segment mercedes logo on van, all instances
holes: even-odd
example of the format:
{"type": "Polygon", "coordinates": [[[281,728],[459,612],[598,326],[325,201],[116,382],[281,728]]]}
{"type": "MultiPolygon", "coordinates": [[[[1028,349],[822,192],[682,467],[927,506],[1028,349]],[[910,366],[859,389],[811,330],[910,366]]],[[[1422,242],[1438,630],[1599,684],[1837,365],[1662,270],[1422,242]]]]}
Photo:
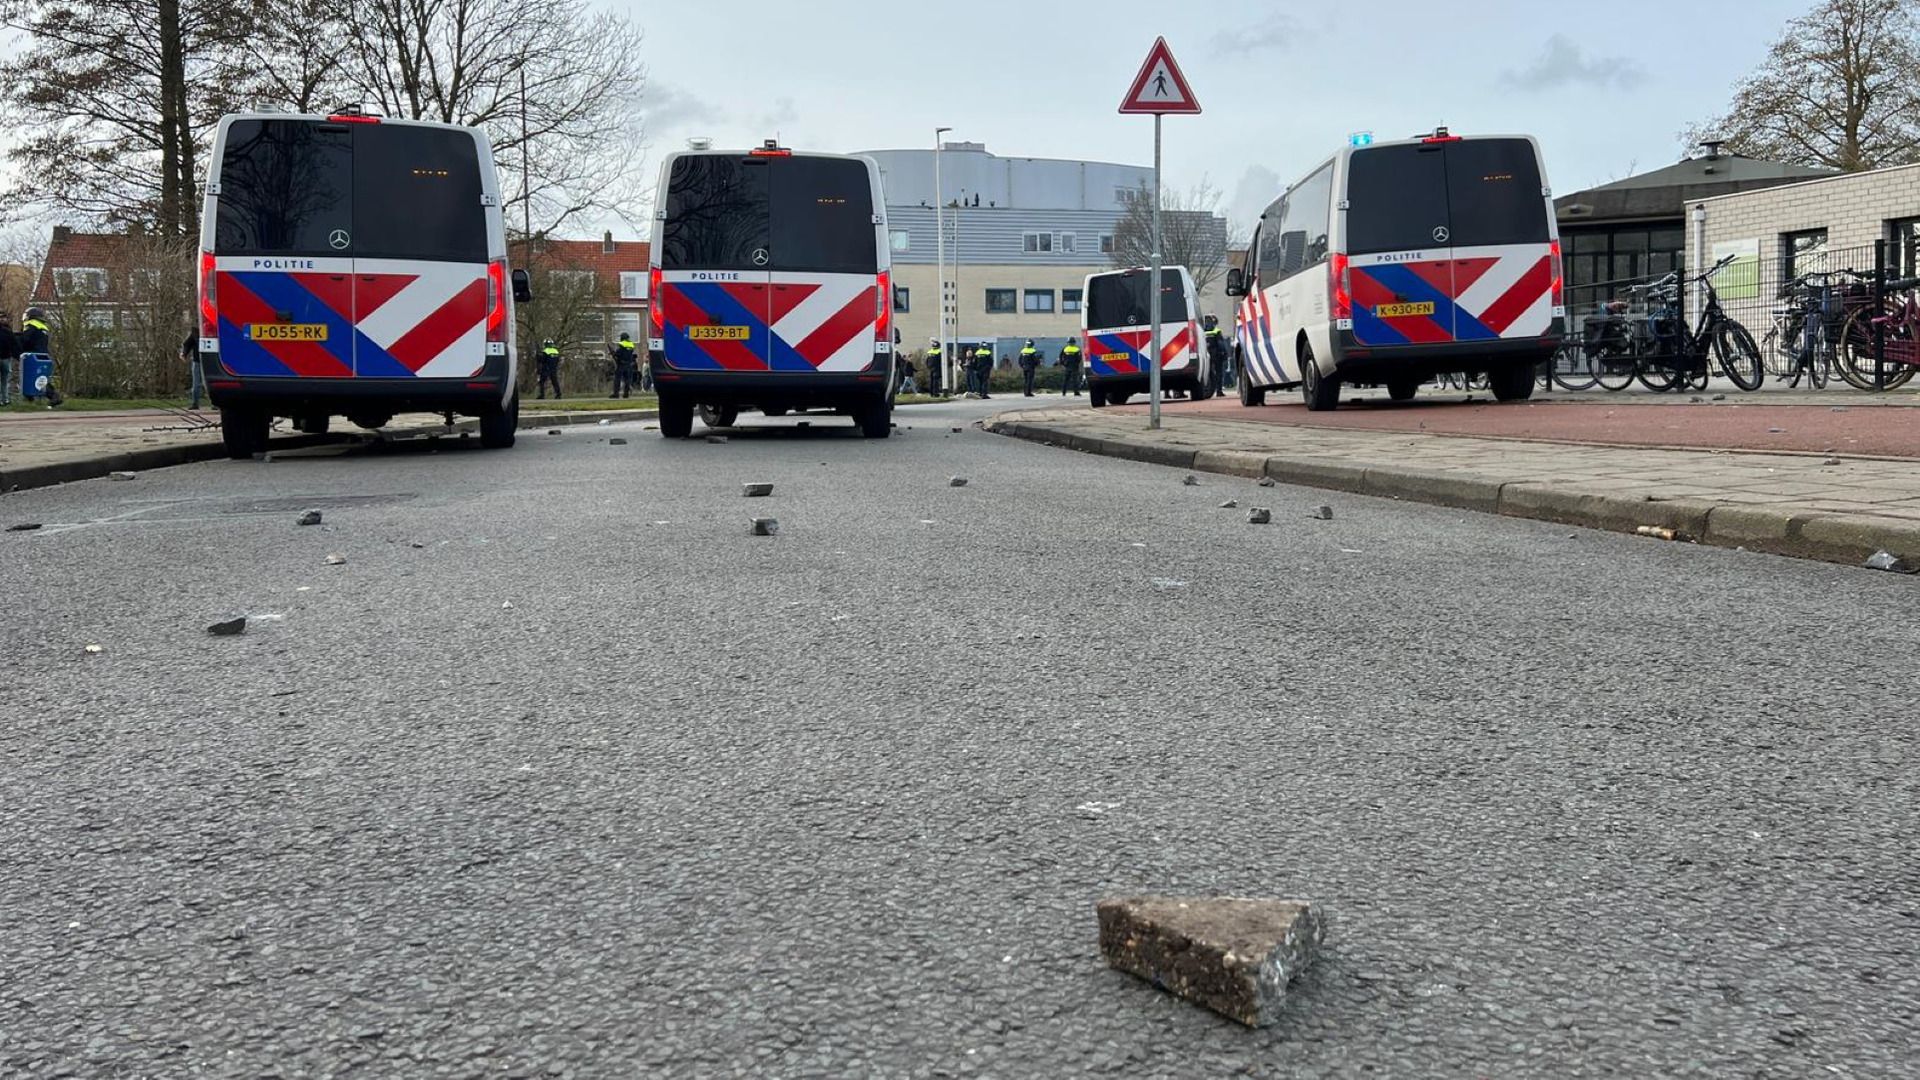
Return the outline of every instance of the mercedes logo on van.
{"type": "Polygon", "coordinates": [[[1442,226],[1434,229],[1432,233],[1433,240],[1437,243],[1443,244],[1448,242],[1450,238],[1450,230],[1446,227],[1442,226]]]}
{"type": "Polygon", "coordinates": [[[350,241],[350,237],[347,231],[342,229],[335,229],[329,235],[329,242],[332,248],[338,250],[348,248],[350,241]]]}
{"type": "Polygon", "coordinates": [[[754,265],[759,266],[766,266],[769,262],[769,254],[767,250],[763,248],[753,250],[752,259],[754,265]]]}

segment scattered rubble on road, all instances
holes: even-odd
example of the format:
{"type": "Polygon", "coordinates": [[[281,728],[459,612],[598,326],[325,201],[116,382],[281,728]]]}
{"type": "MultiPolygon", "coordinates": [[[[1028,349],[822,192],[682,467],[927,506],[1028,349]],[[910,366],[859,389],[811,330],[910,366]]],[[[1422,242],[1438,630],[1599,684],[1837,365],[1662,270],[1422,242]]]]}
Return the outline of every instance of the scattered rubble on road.
{"type": "Polygon", "coordinates": [[[1225,509],[1233,509],[1238,508],[1239,504],[1237,500],[1233,499],[1228,499],[1220,504],[1220,508],[1225,509]]]}
{"type": "Polygon", "coordinates": [[[723,435],[710,434],[706,436],[706,442],[714,444],[720,444],[729,442],[728,437],[723,435]]]}
{"type": "Polygon", "coordinates": [[[1912,574],[1916,572],[1914,567],[1904,559],[1884,549],[1869,557],[1863,565],[1869,569],[1900,574],[1912,574]]]}
{"type": "Polygon", "coordinates": [[[628,440],[621,437],[613,437],[608,440],[609,445],[617,446],[626,445],[628,444],[628,440]]]}
{"type": "Polygon", "coordinates": [[[610,419],[601,419],[597,421],[597,426],[611,426],[612,422],[610,419]]]}
{"type": "Polygon", "coordinates": [[[1183,478],[1182,482],[1183,486],[1198,486],[1200,482],[1196,475],[1188,474],[1183,478]]]}
{"type": "Polygon", "coordinates": [[[751,519],[751,535],[760,536],[772,536],[777,535],[779,528],[778,520],[770,517],[759,517],[751,519]]]}
{"type": "Polygon", "coordinates": [[[109,474],[111,480],[118,481],[130,481],[136,479],[137,474],[130,471],[116,471],[109,474]]]}
{"type": "Polygon", "coordinates": [[[323,513],[317,509],[309,509],[300,514],[295,523],[299,526],[313,526],[321,524],[323,520],[323,513]]]}
{"type": "Polygon", "coordinates": [[[247,627],[247,617],[243,615],[211,623],[206,629],[207,633],[214,636],[236,636],[244,633],[247,627]]]}
{"type": "Polygon", "coordinates": [[[1332,520],[1334,516],[1333,510],[1330,505],[1317,505],[1309,515],[1316,520],[1332,520]]]}
{"type": "Polygon", "coordinates": [[[949,478],[949,486],[957,488],[967,486],[969,480],[965,477],[958,476],[954,476],[949,478]]]}
{"type": "Polygon", "coordinates": [[[39,523],[19,523],[8,527],[8,532],[25,532],[39,530],[43,526],[39,523]]]}
{"type": "Polygon", "coordinates": [[[347,562],[347,558],[344,554],[338,553],[330,553],[323,558],[326,565],[342,565],[347,562]]]}
{"type": "Polygon", "coordinates": [[[84,647],[83,652],[89,655],[95,655],[103,653],[105,651],[103,646],[96,644],[89,644],[84,647]]]}
{"type": "Polygon", "coordinates": [[[550,429],[547,431],[547,435],[552,436],[562,435],[561,429],[550,429]]]}
{"type": "Polygon", "coordinates": [[[1311,965],[1325,938],[1324,924],[1317,910],[1308,902],[1225,897],[1215,898],[1135,897],[1100,901],[1097,905],[1100,951],[1112,968],[1138,976],[1165,991],[1251,1027],[1264,1027],[1279,1021],[1290,983],[1311,965]]]}
{"type": "Polygon", "coordinates": [[[1636,535],[1669,541],[1679,540],[1679,535],[1674,529],[1660,526],[1642,525],[1635,529],[1636,535]]]}
{"type": "Polygon", "coordinates": [[[769,482],[751,482],[743,484],[743,497],[766,497],[772,494],[775,485],[769,482]]]}
{"type": "Polygon", "coordinates": [[[1247,519],[1249,524],[1269,524],[1272,519],[1272,513],[1270,508],[1260,507],[1251,507],[1248,511],[1247,519]]]}
{"type": "Polygon", "coordinates": [[[955,426],[950,429],[952,433],[963,433],[963,427],[955,426]]]}
{"type": "Polygon", "coordinates": [[[1265,488],[1270,488],[1276,486],[1276,481],[1271,477],[1262,476],[1257,482],[1258,486],[1265,488]]]}

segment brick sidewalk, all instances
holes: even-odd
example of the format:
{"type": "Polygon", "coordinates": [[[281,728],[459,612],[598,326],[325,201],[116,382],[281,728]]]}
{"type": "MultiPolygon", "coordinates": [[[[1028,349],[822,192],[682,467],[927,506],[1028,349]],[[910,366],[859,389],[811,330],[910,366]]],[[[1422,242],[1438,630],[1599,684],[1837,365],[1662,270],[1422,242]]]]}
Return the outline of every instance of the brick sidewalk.
{"type": "Polygon", "coordinates": [[[1161,432],[1151,432],[1139,416],[1072,409],[1040,409],[999,414],[985,425],[992,431],[1076,449],[1187,468],[1369,494],[1627,532],[1645,526],[1668,528],[1699,542],[1854,563],[1882,549],[1920,563],[1920,462],[1735,451],[1624,448],[1397,432],[1343,430],[1169,415],[1161,432]]]}

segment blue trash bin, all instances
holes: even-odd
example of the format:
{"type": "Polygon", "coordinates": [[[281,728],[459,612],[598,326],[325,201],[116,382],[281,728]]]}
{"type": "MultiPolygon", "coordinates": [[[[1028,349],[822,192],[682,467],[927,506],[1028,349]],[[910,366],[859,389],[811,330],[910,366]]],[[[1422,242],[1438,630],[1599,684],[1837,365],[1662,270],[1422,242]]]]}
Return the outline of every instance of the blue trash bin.
{"type": "Polygon", "coordinates": [[[52,385],[53,361],[49,354],[39,353],[25,353],[20,358],[21,393],[23,397],[30,400],[47,396],[52,385]]]}

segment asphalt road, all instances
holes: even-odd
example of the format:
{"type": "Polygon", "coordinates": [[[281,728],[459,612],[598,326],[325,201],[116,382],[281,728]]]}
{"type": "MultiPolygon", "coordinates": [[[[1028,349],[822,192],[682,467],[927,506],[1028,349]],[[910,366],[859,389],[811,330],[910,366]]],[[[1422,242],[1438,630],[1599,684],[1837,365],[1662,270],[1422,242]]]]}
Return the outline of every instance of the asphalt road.
{"type": "Polygon", "coordinates": [[[0,1074],[25,1076],[858,1075],[1909,1076],[1920,1068],[1920,864],[1914,859],[1916,582],[1891,575],[1218,478],[1073,454],[951,427],[1009,401],[904,409],[896,440],[864,442],[839,418],[669,445],[636,425],[529,435],[507,454],[460,447],[303,452],[268,463],[211,463],[0,497],[0,524],[44,523],[0,538],[6,612],[0,713],[0,1074]],[[1096,954],[1095,899],[1137,891],[1311,898],[1329,912],[1332,939],[1278,1027],[1251,1033],[1103,967],[1096,954]],[[202,627],[235,610],[257,617],[245,637],[211,638],[202,627]],[[1275,508],[1275,524],[1251,527],[1226,499],[1275,508]],[[751,513],[778,516],[778,537],[748,536],[751,513]],[[776,482],[772,499],[740,498],[752,480],[776,482]]]}

